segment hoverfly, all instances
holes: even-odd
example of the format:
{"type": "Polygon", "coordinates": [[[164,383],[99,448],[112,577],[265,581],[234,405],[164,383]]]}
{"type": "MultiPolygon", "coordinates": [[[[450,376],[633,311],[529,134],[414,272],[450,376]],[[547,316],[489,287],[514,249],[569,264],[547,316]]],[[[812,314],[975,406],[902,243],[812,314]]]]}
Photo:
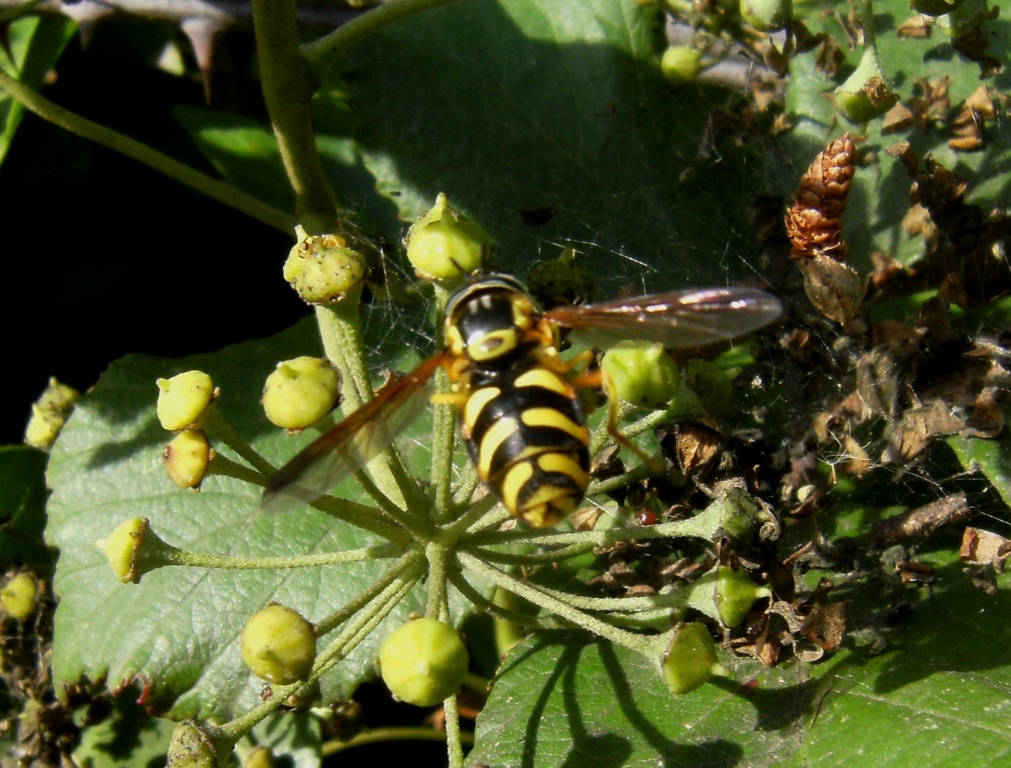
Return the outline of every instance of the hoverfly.
{"type": "Polygon", "coordinates": [[[419,415],[430,400],[424,386],[440,367],[445,368],[455,393],[441,399],[458,405],[462,434],[481,480],[493,489],[510,512],[536,527],[551,527],[569,515],[581,501],[589,484],[589,433],[578,395],[579,380],[571,376],[572,365],[557,357],[560,328],[571,329],[573,341],[602,349],[627,339],[659,341],[668,349],[701,347],[749,333],[778,319],[782,310],[779,300],[761,290],[739,287],[677,291],[583,306],[562,306],[539,313],[521,283],[507,275],[491,275],[463,287],[448,302],[444,328],[445,348],[420,363],[413,371],[386,384],[375,397],[295,456],[270,481],[263,496],[263,507],[275,510],[289,505],[284,496],[311,502],[349,475],[363,468],[419,415]]]}

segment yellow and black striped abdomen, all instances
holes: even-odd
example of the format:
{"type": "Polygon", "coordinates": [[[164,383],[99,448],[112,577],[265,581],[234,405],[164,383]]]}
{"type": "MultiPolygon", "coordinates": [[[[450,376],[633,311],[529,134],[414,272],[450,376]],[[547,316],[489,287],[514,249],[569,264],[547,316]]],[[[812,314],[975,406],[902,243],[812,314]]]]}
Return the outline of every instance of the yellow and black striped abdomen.
{"type": "Polygon", "coordinates": [[[462,415],[464,437],[480,477],[498,493],[507,509],[536,527],[551,527],[570,514],[582,499],[589,481],[589,432],[573,386],[563,374],[541,365],[533,358],[530,365],[518,370],[509,369],[489,376],[475,375],[462,415]]]}

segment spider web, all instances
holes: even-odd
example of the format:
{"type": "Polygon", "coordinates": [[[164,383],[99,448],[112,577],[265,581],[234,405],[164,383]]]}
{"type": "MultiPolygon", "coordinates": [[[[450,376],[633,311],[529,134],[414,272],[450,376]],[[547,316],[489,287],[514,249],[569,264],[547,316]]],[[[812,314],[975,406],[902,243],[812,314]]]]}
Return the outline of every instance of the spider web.
{"type": "MultiPolygon", "coordinates": [[[[598,300],[683,288],[739,284],[772,285],[777,292],[791,284],[786,246],[762,240],[771,217],[779,217],[803,168],[789,160],[812,153],[770,150],[748,136],[747,120],[733,111],[743,102],[731,92],[688,88],[671,91],[651,67],[662,17],[652,10],[601,0],[537,4],[537,14],[519,2],[465,4],[398,24],[354,49],[339,97],[352,105],[358,121],[361,163],[375,181],[374,198],[359,200],[362,227],[398,244],[408,227],[444,191],[451,205],[486,229],[496,244],[489,266],[525,278],[535,264],[555,259],[568,246],[579,252],[577,263],[596,280],[598,300]]],[[[774,360],[758,406],[780,417],[788,440],[802,441],[812,418],[852,393],[854,355],[833,349],[840,331],[806,307],[790,311],[820,349],[812,366],[785,356],[774,360]],[[797,393],[812,393],[810,400],[797,401],[797,393]]],[[[398,252],[384,262],[385,281],[403,289],[395,299],[374,302],[366,312],[365,329],[374,369],[408,369],[441,344],[430,297],[398,252]]],[[[854,445],[864,444],[868,470],[890,473],[909,496],[944,495],[951,484],[978,482],[956,466],[927,469],[922,461],[896,465],[880,462],[882,435],[859,429],[850,445],[823,446],[825,464],[842,467],[854,445]]],[[[794,274],[788,302],[806,303],[794,274]]],[[[422,454],[429,449],[424,439],[411,439],[422,454]]],[[[853,258],[868,264],[869,253],[853,258]]]]}

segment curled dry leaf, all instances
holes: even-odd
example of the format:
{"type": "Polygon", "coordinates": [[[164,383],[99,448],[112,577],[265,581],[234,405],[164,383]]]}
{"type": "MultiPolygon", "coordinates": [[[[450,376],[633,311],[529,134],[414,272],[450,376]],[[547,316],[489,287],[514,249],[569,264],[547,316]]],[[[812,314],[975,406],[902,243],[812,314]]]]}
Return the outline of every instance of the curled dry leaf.
{"type": "Polygon", "coordinates": [[[960,554],[962,562],[973,565],[992,565],[998,573],[1002,573],[1006,562],[1011,553],[1011,540],[1001,535],[982,529],[972,527],[968,527],[964,531],[960,554]]]}

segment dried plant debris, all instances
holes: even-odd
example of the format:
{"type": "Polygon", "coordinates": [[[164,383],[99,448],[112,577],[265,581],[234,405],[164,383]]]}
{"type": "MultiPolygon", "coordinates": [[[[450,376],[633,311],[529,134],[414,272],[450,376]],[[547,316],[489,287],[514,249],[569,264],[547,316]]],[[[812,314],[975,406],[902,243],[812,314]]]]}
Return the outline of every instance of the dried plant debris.
{"type": "MultiPolygon", "coordinates": [[[[989,47],[992,39],[981,26],[974,26],[956,37],[952,42],[954,49],[967,58],[979,64],[981,78],[987,78],[1003,73],[1004,66],[998,58],[990,54],[989,47]]],[[[991,12],[991,19],[995,19],[1000,9],[996,5],[991,12]]]]}
{"type": "Polygon", "coordinates": [[[814,306],[829,319],[844,323],[855,317],[860,310],[865,292],[862,277],[846,261],[846,247],[842,231],[842,219],[855,169],[855,147],[851,136],[847,133],[827,146],[816,158],[801,179],[785,219],[786,230],[792,246],[791,255],[803,273],[805,291],[814,306]]]}
{"type": "Polygon", "coordinates": [[[985,211],[978,206],[965,202],[968,181],[927,156],[924,162],[924,170],[914,172],[910,203],[922,205],[936,228],[929,239],[924,229],[926,254],[919,271],[923,279],[932,279],[935,285],[952,274],[959,279],[970,302],[981,303],[1011,290],[1011,275],[1005,246],[1011,237],[1011,220],[1003,210],[985,211]]]}
{"type": "Polygon", "coordinates": [[[927,537],[944,526],[951,526],[967,522],[973,514],[965,493],[956,493],[896,516],[880,521],[874,525],[874,535],[882,546],[889,546],[910,539],[927,537]]]}
{"type": "Polygon", "coordinates": [[[991,565],[997,573],[1003,573],[1007,559],[1011,554],[1011,540],[997,533],[974,527],[968,527],[964,530],[960,555],[962,562],[971,565],[991,565]]]}
{"type": "Polygon", "coordinates": [[[880,464],[905,464],[923,454],[937,436],[957,434],[967,437],[994,438],[1005,426],[999,403],[1011,387],[1008,355],[1001,346],[954,332],[948,322],[948,308],[942,300],[935,298],[925,302],[912,327],[892,320],[873,324],[871,335],[876,345],[855,360],[855,388],[833,407],[816,417],[812,425],[820,445],[840,445],[848,459],[839,468],[857,476],[880,464]],[[856,437],[859,427],[873,421],[885,425],[881,433],[884,446],[876,459],[864,448],[865,440],[856,437]]]}

